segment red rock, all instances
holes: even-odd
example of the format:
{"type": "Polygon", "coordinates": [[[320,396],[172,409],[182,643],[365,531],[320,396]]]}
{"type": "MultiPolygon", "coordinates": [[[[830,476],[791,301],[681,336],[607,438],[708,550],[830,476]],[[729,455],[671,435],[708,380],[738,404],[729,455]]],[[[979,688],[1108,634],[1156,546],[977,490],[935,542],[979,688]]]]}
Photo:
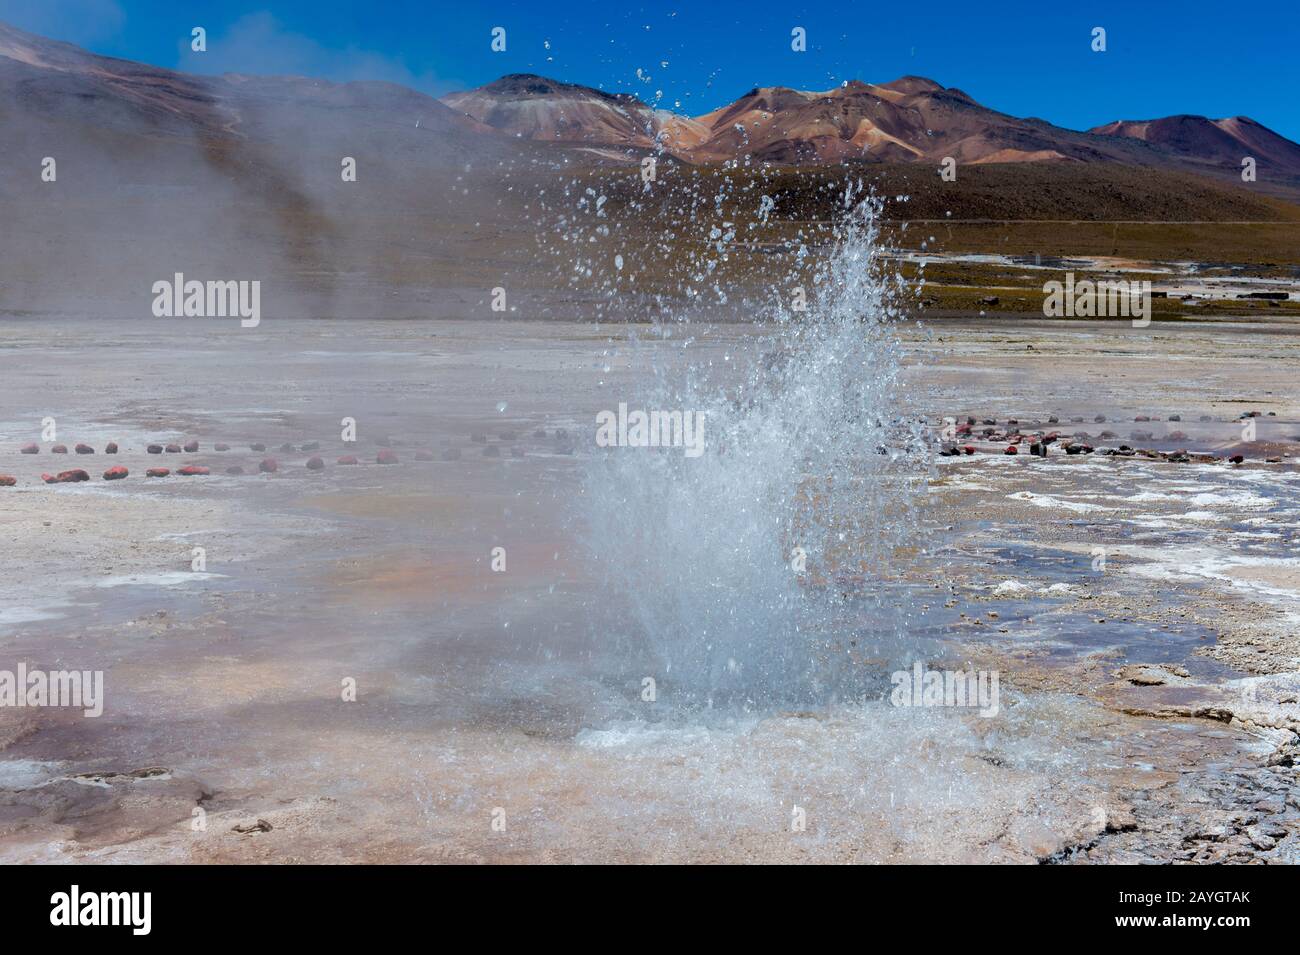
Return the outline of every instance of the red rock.
{"type": "Polygon", "coordinates": [[[972,455],[976,453],[976,449],[972,446],[963,446],[962,451],[967,455],[972,455]]]}
{"type": "Polygon", "coordinates": [[[34,443],[28,443],[20,449],[20,454],[39,454],[39,446],[34,443]]]}
{"type": "Polygon", "coordinates": [[[118,446],[115,442],[110,442],[106,445],[105,452],[107,454],[117,454],[119,449],[118,446]]]}
{"type": "Polygon", "coordinates": [[[128,476],[129,472],[127,468],[122,466],[114,466],[103,472],[103,480],[115,480],[122,479],[128,476]]]}
{"type": "Polygon", "coordinates": [[[65,454],[69,452],[66,446],[62,444],[55,444],[51,449],[51,453],[58,454],[65,454]]]}
{"type": "Polygon", "coordinates": [[[1018,449],[1014,444],[1007,447],[1004,452],[1005,455],[1014,455],[1018,454],[1018,449]]]}
{"type": "Polygon", "coordinates": [[[193,440],[184,444],[183,450],[188,453],[193,453],[199,451],[199,442],[193,440]]]}
{"type": "Polygon", "coordinates": [[[395,464],[399,463],[398,457],[394,451],[385,448],[378,453],[376,460],[377,464],[395,464]]]}
{"type": "Polygon", "coordinates": [[[0,486],[9,487],[15,486],[17,482],[13,476],[0,474],[0,486]]]}
{"type": "Polygon", "coordinates": [[[170,475],[170,469],[166,468],[151,468],[146,471],[146,477],[166,477],[170,475]]]}
{"type": "Polygon", "coordinates": [[[356,465],[359,463],[357,458],[352,455],[345,455],[338,458],[336,463],[340,465],[356,465]]]}
{"type": "Polygon", "coordinates": [[[259,465],[259,471],[265,473],[272,473],[278,471],[278,464],[273,458],[266,458],[261,461],[259,465]]]}
{"type": "Polygon", "coordinates": [[[198,476],[207,475],[211,472],[207,466],[189,465],[178,469],[176,474],[184,476],[198,476]]]}
{"type": "Polygon", "coordinates": [[[61,472],[51,481],[47,481],[47,483],[75,483],[90,480],[90,476],[85,470],[79,469],[73,469],[61,472]]]}
{"type": "Polygon", "coordinates": [[[47,473],[42,473],[41,478],[44,482],[48,484],[52,483],[56,483],[57,478],[47,473]]]}
{"type": "Polygon", "coordinates": [[[323,470],[325,466],[322,458],[318,456],[313,456],[305,463],[308,470],[323,470]]]}

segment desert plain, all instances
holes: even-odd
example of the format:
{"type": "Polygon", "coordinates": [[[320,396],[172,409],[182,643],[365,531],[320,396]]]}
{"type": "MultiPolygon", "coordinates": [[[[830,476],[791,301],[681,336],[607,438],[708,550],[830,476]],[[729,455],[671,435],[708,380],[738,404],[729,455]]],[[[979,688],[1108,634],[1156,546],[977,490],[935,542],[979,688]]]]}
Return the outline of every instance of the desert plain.
{"type": "MultiPolygon", "coordinates": [[[[634,631],[623,594],[609,591],[581,548],[584,475],[595,459],[594,420],[646,362],[756,361],[766,330],[742,324],[695,325],[685,350],[646,327],[547,321],[267,321],[254,330],[223,322],[7,322],[0,337],[1,419],[9,435],[58,406],[60,435],[95,446],[89,483],[43,485],[50,454],[20,456],[12,436],[0,452],[0,469],[20,479],[3,497],[6,656],[34,667],[104,670],[107,706],[98,719],[55,709],[0,709],[0,854],[8,861],[1054,861],[1294,861],[1297,820],[1294,757],[1299,715],[1296,417],[1296,326],[1209,320],[1152,324],[944,318],[905,327],[907,393],[937,429],[948,416],[1090,435],[1096,454],[1004,455],[1002,440],[936,463],[923,512],[925,551],[905,572],[910,654],[1001,673],[1001,714],[890,707],[887,667],[855,698],[808,704],[677,705],[669,678],[653,704],[641,700],[642,678],[655,664],[615,637],[634,631]],[[1213,453],[1212,464],[1101,454],[1121,446],[1213,453]],[[145,479],[146,466],[207,465],[208,476],[145,479]],[[196,453],[148,455],[151,441],[198,440],[196,453]],[[1259,411],[1255,445],[1241,443],[1241,413],[1259,411]],[[101,482],[99,468],[126,465],[129,479],[101,482]],[[356,443],[339,440],[344,416],[360,422],[356,443]],[[491,569],[495,546],[505,547],[506,572],[491,569]],[[791,831],[791,809],[805,810],[806,829],[791,831]],[[205,549],[205,571],[193,571],[193,547],[205,549]]],[[[868,642],[874,622],[865,605],[859,627],[868,642]]]]}

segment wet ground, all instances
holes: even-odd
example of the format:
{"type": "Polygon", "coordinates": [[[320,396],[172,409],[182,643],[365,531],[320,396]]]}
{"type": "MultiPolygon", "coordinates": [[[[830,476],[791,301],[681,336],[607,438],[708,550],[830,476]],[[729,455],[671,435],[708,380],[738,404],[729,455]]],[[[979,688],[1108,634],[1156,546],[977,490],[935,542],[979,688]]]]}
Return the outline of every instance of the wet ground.
{"type": "Polygon", "coordinates": [[[917,559],[890,587],[905,593],[907,644],[869,652],[878,623],[864,593],[853,698],[684,707],[649,649],[637,645],[626,594],[607,589],[580,544],[595,418],[655,364],[746,362],[764,353],[763,335],[746,326],[693,326],[685,349],[625,327],[554,323],[271,322],[254,329],[201,318],[183,323],[7,322],[0,336],[0,470],[19,482],[0,491],[0,551],[7,569],[0,615],[0,668],[103,669],[108,700],[99,719],[61,708],[0,708],[0,858],[10,861],[1296,861],[1300,812],[1294,741],[1300,726],[1300,502],[1299,338],[1290,326],[955,322],[908,330],[910,409],[932,421],[995,420],[975,455],[937,460],[917,559]],[[995,717],[960,708],[892,707],[890,672],[911,662],[998,671],[1002,702],[995,717]],[[1007,428],[1088,436],[1094,455],[1005,456],[1007,428]],[[18,455],[52,415],[60,442],[93,444],[96,456],[18,455]],[[1245,456],[1241,465],[1105,455],[1121,446],[1245,456]],[[210,476],[145,479],[145,467],[206,464],[210,476]],[[92,482],[46,486],[40,473],[85,466],[92,482]],[[147,443],[198,439],[199,453],[147,455],[147,443]],[[130,468],[126,481],[98,480],[110,463],[130,468]],[[344,418],[356,419],[356,442],[341,441],[344,418]],[[1258,410],[1251,435],[1239,415],[1258,410]]]}

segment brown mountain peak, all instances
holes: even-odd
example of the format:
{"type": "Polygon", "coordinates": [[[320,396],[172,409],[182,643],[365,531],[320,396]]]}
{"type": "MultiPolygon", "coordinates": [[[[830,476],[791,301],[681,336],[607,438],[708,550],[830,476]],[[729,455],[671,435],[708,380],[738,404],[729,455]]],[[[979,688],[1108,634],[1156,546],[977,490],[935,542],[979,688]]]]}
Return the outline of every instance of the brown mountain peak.
{"type": "Polygon", "coordinates": [[[928,78],[912,75],[905,75],[891,82],[878,85],[882,88],[913,95],[920,93],[931,93],[943,91],[944,87],[935,81],[928,78]]]}

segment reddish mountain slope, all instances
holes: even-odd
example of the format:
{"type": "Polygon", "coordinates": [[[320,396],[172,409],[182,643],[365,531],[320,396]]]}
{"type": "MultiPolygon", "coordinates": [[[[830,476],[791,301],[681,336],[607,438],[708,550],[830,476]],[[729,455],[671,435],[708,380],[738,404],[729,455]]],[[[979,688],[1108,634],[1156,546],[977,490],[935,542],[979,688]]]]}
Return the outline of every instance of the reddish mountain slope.
{"type": "Polygon", "coordinates": [[[1241,116],[1215,120],[1200,116],[1180,115],[1161,119],[1141,121],[1118,121],[1095,128],[1089,132],[1101,135],[1131,138],[1147,143],[1188,163],[1239,168],[1244,157],[1253,157],[1259,166],[1267,166],[1286,175],[1300,174],[1300,146],[1286,139],[1253,120],[1241,116]]]}
{"type": "Polygon", "coordinates": [[[636,98],[518,73],[475,90],[445,96],[443,102],[471,118],[515,138],[619,149],[635,153],[660,145],[670,154],[692,163],[725,161],[743,157],[785,165],[836,163],[847,161],[938,163],[947,156],[962,164],[1057,161],[1098,162],[1230,175],[1236,171],[1244,154],[1268,164],[1275,179],[1300,181],[1300,146],[1243,117],[1214,121],[1196,117],[1179,117],[1139,123],[1114,123],[1085,132],[1067,130],[1038,119],[1021,119],[984,107],[962,91],[911,75],[882,85],[853,81],[827,91],[803,91],[779,86],[755,88],[732,103],[694,119],[654,110],[636,98]]]}

